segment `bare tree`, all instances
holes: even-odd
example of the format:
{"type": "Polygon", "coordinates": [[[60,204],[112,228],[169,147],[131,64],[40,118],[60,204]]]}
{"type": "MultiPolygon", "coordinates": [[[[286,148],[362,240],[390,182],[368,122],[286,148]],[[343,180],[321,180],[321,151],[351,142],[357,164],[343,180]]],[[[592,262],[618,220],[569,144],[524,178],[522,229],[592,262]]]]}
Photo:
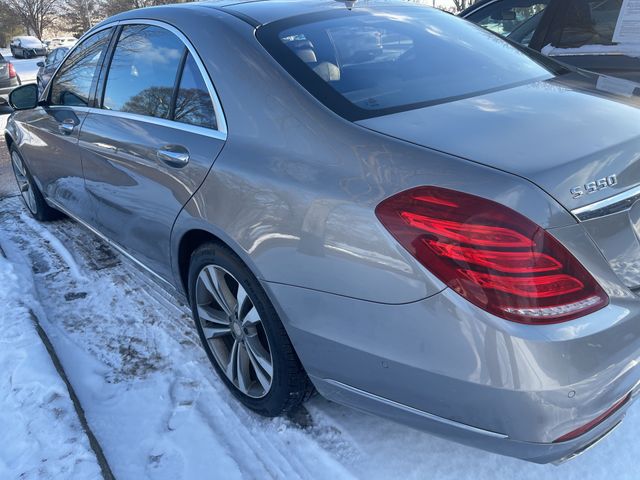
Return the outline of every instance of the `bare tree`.
{"type": "Polygon", "coordinates": [[[65,20],[64,29],[72,33],[77,37],[81,36],[85,32],[98,22],[102,18],[98,11],[98,4],[97,0],[66,0],[63,10],[65,20]]]}
{"type": "Polygon", "coordinates": [[[452,0],[454,4],[457,11],[459,12],[465,9],[474,4],[478,0],[452,0]]]}
{"type": "Polygon", "coordinates": [[[9,42],[12,37],[20,33],[19,30],[19,26],[16,21],[12,10],[4,3],[0,2],[0,46],[6,46],[9,42]]]}
{"type": "Polygon", "coordinates": [[[59,0],[1,0],[4,5],[9,8],[15,17],[27,30],[30,33],[42,40],[44,30],[52,25],[55,21],[59,0]]]}
{"type": "Polygon", "coordinates": [[[173,3],[181,3],[188,0],[102,0],[101,12],[104,17],[108,17],[129,10],[173,3]]]}

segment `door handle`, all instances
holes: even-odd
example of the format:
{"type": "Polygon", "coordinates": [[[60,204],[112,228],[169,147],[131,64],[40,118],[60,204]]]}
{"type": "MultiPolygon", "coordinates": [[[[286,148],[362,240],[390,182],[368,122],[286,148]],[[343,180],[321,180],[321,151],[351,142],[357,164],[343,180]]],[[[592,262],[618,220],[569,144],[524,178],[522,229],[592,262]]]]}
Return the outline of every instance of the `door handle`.
{"type": "Polygon", "coordinates": [[[58,124],[58,130],[61,134],[65,135],[69,135],[73,133],[76,124],[75,123],[72,119],[65,119],[64,121],[58,124]]]}
{"type": "Polygon", "coordinates": [[[172,145],[173,146],[166,146],[158,150],[157,151],[157,158],[164,163],[170,166],[180,168],[185,166],[189,163],[190,155],[188,151],[185,147],[172,145]]]}

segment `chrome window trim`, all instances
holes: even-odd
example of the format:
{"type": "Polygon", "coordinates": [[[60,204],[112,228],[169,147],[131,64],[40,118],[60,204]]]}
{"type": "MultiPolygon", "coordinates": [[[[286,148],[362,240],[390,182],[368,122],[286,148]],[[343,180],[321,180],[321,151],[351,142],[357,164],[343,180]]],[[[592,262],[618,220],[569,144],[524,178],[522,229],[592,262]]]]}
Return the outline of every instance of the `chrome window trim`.
{"type": "Polygon", "coordinates": [[[152,25],[166,30],[177,36],[192,56],[205,83],[214,107],[216,117],[217,129],[212,129],[193,125],[180,122],[141,115],[90,107],[79,107],[56,105],[51,107],[73,108],[78,111],[104,114],[122,117],[154,124],[167,126],[223,140],[227,139],[227,123],[221,103],[208,73],[200,57],[191,43],[183,33],[172,25],[158,20],[142,19],[129,19],[105,23],[84,34],[78,41],[67,53],[52,76],[40,99],[47,97],[52,84],[60,68],[72,52],[76,49],[79,44],[92,35],[106,29],[123,25],[152,25]]]}
{"type": "MultiPolygon", "coordinates": [[[[166,30],[177,36],[192,56],[205,83],[213,104],[216,117],[217,129],[208,129],[204,127],[197,127],[211,131],[217,131],[225,135],[226,139],[227,127],[226,119],[219,98],[208,73],[200,57],[191,43],[183,33],[175,27],[162,21],[146,19],[128,19],[110,23],[105,25],[152,25],[166,30]]],[[[169,121],[173,124],[182,124],[181,122],[169,121]]],[[[105,90],[107,85],[105,83],[105,90]]]]}
{"type": "Polygon", "coordinates": [[[588,205],[571,210],[571,213],[581,222],[614,214],[626,211],[630,209],[636,201],[640,200],[640,185],[603,200],[598,201],[588,205]]]}
{"type": "Polygon", "coordinates": [[[176,121],[143,115],[134,113],[95,108],[89,108],[88,113],[93,114],[127,119],[157,125],[188,132],[220,140],[225,141],[227,137],[226,133],[220,131],[176,121]]]}

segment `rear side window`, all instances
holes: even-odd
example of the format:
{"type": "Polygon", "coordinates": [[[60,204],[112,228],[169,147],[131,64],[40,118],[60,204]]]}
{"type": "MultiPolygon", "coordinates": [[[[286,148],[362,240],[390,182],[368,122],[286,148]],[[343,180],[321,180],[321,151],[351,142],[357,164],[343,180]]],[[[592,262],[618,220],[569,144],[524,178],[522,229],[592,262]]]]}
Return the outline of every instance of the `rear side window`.
{"type": "Polygon", "coordinates": [[[375,14],[362,10],[358,11],[338,10],[327,13],[304,15],[269,24],[257,30],[258,39],[283,67],[320,101],[345,118],[356,120],[427,106],[537,80],[552,78],[555,72],[495,35],[471,23],[431,8],[398,6],[376,9],[375,14]]]}
{"type": "Polygon", "coordinates": [[[80,43],[61,66],[52,82],[50,104],[55,105],[80,106],[88,106],[92,86],[96,76],[96,69],[101,62],[112,33],[112,29],[106,29],[98,32],[80,43]]]}
{"type": "Polygon", "coordinates": [[[106,82],[103,104],[104,109],[133,113],[165,119],[169,119],[174,89],[181,64],[181,60],[186,49],[181,41],[172,33],[162,28],[149,25],[127,25],[122,30],[112,58],[106,82]]]}
{"type": "Polygon", "coordinates": [[[174,114],[174,120],[179,122],[213,129],[217,128],[215,113],[213,104],[206,85],[193,57],[188,53],[185,63],[176,99],[174,114]]]}

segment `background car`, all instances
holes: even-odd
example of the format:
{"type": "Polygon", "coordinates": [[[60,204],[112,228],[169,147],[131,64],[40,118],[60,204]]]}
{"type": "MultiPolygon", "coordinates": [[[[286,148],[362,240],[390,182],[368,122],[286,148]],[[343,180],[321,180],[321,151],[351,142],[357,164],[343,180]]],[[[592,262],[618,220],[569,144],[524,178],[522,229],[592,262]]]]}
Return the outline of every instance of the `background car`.
{"type": "Polygon", "coordinates": [[[49,41],[48,47],[50,51],[51,51],[59,47],[70,47],[76,44],[78,40],[74,37],[55,37],[49,41]]]}
{"type": "Polygon", "coordinates": [[[8,96],[13,89],[21,84],[18,76],[13,64],[9,62],[0,54],[0,105],[4,105],[7,104],[8,96]]]}
{"type": "Polygon", "coordinates": [[[43,56],[47,54],[47,48],[45,44],[34,36],[20,36],[13,38],[10,44],[10,48],[12,55],[16,58],[31,58],[35,56],[43,56]]]}
{"type": "Polygon", "coordinates": [[[69,47],[58,47],[49,53],[44,60],[37,63],[38,68],[37,77],[37,84],[39,89],[42,90],[46,85],[58,66],[62,61],[69,50],[69,47]]]}
{"type": "Polygon", "coordinates": [[[487,28],[516,42],[555,58],[562,62],[593,71],[634,81],[640,83],[640,28],[636,27],[634,32],[632,26],[625,26],[627,32],[622,32],[619,23],[623,21],[626,11],[622,9],[626,4],[621,0],[482,0],[462,12],[460,16],[487,28]]]}

